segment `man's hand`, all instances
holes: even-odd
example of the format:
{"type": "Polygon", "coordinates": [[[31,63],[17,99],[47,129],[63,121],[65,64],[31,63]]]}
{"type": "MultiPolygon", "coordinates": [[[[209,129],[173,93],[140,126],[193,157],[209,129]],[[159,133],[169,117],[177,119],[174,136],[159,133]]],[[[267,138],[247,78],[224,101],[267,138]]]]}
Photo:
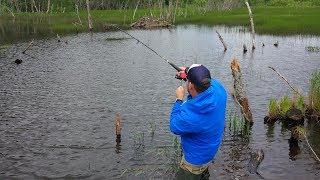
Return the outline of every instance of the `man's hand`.
{"type": "Polygon", "coordinates": [[[185,91],[183,87],[181,86],[179,86],[176,90],[176,98],[180,100],[183,100],[185,93],[185,91]]]}
{"type": "Polygon", "coordinates": [[[176,76],[174,76],[178,79],[187,81],[186,80],[187,76],[186,71],[186,67],[180,67],[181,71],[177,72],[176,71],[176,76]]]}

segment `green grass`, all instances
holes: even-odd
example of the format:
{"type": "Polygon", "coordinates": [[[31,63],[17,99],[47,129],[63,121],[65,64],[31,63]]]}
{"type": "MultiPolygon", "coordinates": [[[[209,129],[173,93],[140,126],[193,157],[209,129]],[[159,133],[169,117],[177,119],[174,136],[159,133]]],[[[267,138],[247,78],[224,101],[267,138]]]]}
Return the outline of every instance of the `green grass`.
{"type": "Polygon", "coordinates": [[[279,114],[281,117],[285,117],[286,112],[290,109],[292,104],[291,101],[288,96],[284,96],[283,99],[282,97],[279,103],[279,114]]]}
{"type": "Polygon", "coordinates": [[[239,136],[244,138],[245,139],[249,139],[250,137],[250,126],[247,122],[242,116],[240,117],[235,113],[230,112],[229,114],[228,112],[228,124],[230,133],[234,136],[239,136]]]}
{"type": "Polygon", "coordinates": [[[268,109],[268,116],[271,118],[275,118],[279,113],[279,106],[276,99],[275,98],[271,98],[269,102],[268,109]]]}
{"type": "Polygon", "coordinates": [[[309,99],[309,106],[314,109],[318,112],[320,112],[320,70],[314,72],[310,80],[310,84],[309,99]]]}
{"type": "MultiPolygon", "coordinates": [[[[252,11],[254,15],[255,28],[257,33],[266,34],[279,34],[283,35],[298,34],[309,34],[320,35],[320,25],[319,21],[320,15],[320,7],[304,7],[300,8],[288,7],[253,7],[252,11]]],[[[241,26],[245,26],[249,27],[249,20],[247,8],[234,9],[230,11],[211,11],[204,13],[200,13],[195,7],[188,7],[187,12],[185,8],[179,8],[177,12],[176,20],[175,24],[188,24],[211,25],[241,26]]],[[[158,18],[160,14],[160,9],[138,9],[133,20],[134,9],[130,9],[128,10],[94,10],[90,12],[94,20],[94,24],[98,25],[113,23],[120,25],[128,26],[133,22],[143,16],[149,16],[151,13],[158,18]]],[[[76,29],[72,23],[78,20],[76,13],[68,12],[70,13],[56,14],[50,15],[53,29],[58,31],[65,30],[76,29]]],[[[87,30],[87,16],[86,11],[80,11],[80,16],[84,24],[84,27],[77,27],[82,31],[87,30]]],[[[24,16],[48,17],[48,14],[41,14],[22,13],[15,15],[18,17],[24,16]]]]}

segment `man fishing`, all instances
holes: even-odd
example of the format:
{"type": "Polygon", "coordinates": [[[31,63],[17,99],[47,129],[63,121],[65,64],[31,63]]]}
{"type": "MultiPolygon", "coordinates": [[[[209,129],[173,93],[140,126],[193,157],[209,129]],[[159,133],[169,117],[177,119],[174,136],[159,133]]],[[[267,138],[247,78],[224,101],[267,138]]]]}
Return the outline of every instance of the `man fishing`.
{"type": "Polygon", "coordinates": [[[188,68],[179,68],[183,71],[178,72],[177,77],[181,79],[186,79],[186,88],[189,94],[183,103],[185,91],[183,87],[181,86],[176,89],[176,100],[172,108],[170,119],[170,130],[175,134],[180,136],[182,145],[183,155],[177,175],[177,179],[209,179],[210,173],[209,175],[208,167],[213,160],[217,152],[222,140],[224,128],[227,95],[225,90],[219,81],[211,78],[210,72],[204,65],[194,64],[188,68]]]}

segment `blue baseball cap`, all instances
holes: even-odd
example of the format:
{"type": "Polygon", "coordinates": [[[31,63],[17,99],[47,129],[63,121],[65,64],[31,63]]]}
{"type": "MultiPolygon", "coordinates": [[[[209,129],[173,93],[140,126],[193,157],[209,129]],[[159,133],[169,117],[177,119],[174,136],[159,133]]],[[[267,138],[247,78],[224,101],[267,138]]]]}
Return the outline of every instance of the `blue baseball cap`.
{"type": "Polygon", "coordinates": [[[210,71],[204,66],[200,64],[192,64],[187,70],[187,79],[194,84],[199,88],[206,90],[210,85],[211,78],[210,71]]]}

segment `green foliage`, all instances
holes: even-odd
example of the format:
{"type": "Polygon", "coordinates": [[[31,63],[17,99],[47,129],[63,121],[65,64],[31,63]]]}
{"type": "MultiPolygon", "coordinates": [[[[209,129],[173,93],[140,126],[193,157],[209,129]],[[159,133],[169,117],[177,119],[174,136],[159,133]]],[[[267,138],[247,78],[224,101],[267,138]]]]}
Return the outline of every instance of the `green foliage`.
{"type": "Polygon", "coordinates": [[[234,113],[229,113],[228,121],[229,127],[229,131],[235,136],[240,136],[246,139],[248,139],[250,136],[250,126],[249,124],[242,116],[240,117],[234,113]]]}
{"type": "Polygon", "coordinates": [[[317,71],[313,73],[311,78],[310,80],[310,84],[309,101],[310,107],[314,109],[319,112],[320,112],[320,70],[317,70],[317,71]]]}
{"type": "Polygon", "coordinates": [[[291,107],[291,102],[288,96],[284,96],[283,99],[282,97],[279,103],[279,113],[281,117],[284,117],[286,113],[291,107]]]}
{"type": "Polygon", "coordinates": [[[285,7],[308,7],[320,5],[317,3],[320,1],[314,0],[271,0],[266,3],[269,6],[276,6],[280,7],[278,6],[285,7]]]}
{"type": "Polygon", "coordinates": [[[275,98],[271,98],[269,101],[268,110],[268,114],[270,118],[272,118],[276,117],[279,113],[279,106],[276,99],[275,98]]]}
{"type": "Polygon", "coordinates": [[[296,108],[302,111],[302,113],[305,113],[306,109],[306,104],[304,100],[304,97],[302,96],[298,96],[297,100],[296,98],[295,106],[296,108]]]}

